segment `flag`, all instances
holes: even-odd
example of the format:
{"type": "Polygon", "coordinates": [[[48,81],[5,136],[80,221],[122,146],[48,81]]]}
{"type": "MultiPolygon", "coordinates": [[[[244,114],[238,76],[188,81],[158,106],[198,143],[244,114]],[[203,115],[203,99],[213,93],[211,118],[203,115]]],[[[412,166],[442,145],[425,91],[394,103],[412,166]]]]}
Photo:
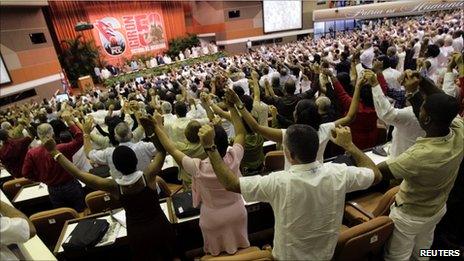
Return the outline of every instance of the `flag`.
{"type": "Polygon", "coordinates": [[[69,94],[69,92],[71,92],[70,84],[65,72],[63,68],[60,73],[61,82],[63,90],[63,93],[69,94]]]}

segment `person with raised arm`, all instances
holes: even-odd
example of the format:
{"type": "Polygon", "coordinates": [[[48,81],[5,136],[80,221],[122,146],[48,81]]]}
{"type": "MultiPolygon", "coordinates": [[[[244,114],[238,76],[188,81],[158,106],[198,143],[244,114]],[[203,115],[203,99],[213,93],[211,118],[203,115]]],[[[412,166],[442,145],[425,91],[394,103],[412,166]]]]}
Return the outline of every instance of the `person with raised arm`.
{"type": "Polygon", "coordinates": [[[399,155],[379,164],[379,168],[386,179],[399,178],[403,179],[389,215],[395,225],[393,233],[386,245],[384,260],[399,260],[420,259],[420,250],[429,249],[433,242],[435,228],[447,211],[447,199],[458,175],[464,154],[464,121],[458,114],[459,106],[457,99],[446,94],[436,86],[432,80],[415,71],[406,70],[403,84],[406,89],[406,94],[421,127],[425,132],[425,136],[417,139],[415,144],[399,155]]]}
{"type": "MultiPolygon", "coordinates": [[[[337,126],[344,126],[350,124],[354,119],[358,108],[359,94],[359,90],[364,79],[362,77],[356,85],[355,92],[353,96],[353,101],[350,106],[347,114],[343,117],[335,121],[322,124],[320,124],[321,120],[321,116],[319,115],[317,105],[311,100],[305,99],[300,101],[295,108],[293,115],[296,123],[309,125],[316,129],[319,137],[319,149],[317,155],[317,160],[322,162],[325,148],[329,140],[331,131],[337,126]]],[[[231,91],[227,91],[231,100],[235,105],[242,117],[250,128],[264,137],[269,140],[281,143],[285,146],[283,142],[286,133],[286,129],[280,129],[264,126],[259,124],[252,115],[245,107],[237,95],[231,91]]],[[[285,157],[285,170],[290,167],[287,157],[285,157]]]]}
{"type": "MultiPolygon", "coordinates": [[[[56,162],[70,174],[95,190],[102,190],[108,192],[120,201],[126,212],[127,233],[134,260],[172,260],[175,256],[175,233],[159,204],[159,200],[156,188],[156,177],[160,172],[163,165],[166,153],[162,147],[157,146],[158,152],[148,166],[144,171],[137,169],[138,160],[136,154],[130,147],[123,145],[116,147],[112,154],[112,159],[116,170],[120,173],[119,178],[111,179],[102,178],[92,174],[81,171],[57,149],[54,139],[50,139],[45,142],[44,146],[56,162]]],[[[156,138],[153,134],[153,128],[149,129],[152,125],[148,119],[144,119],[147,134],[151,132],[150,136],[154,144],[157,144],[156,138]]]]}
{"type": "MultiPolygon", "coordinates": [[[[241,196],[237,194],[226,191],[218,180],[210,163],[208,158],[204,159],[192,158],[186,155],[176,147],[164,130],[161,115],[155,113],[155,133],[166,150],[184,170],[192,176],[192,188],[193,206],[198,207],[201,202],[200,225],[204,241],[204,252],[215,256],[225,252],[229,254],[233,254],[241,248],[247,248],[250,244],[248,240],[247,227],[247,213],[241,196]]],[[[216,141],[214,147],[204,147],[204,151],[215,150],[219,150],[221,156],[236,177],[241,177],[240,164],[244,153],[245,129],[236,109],[229,103],[229,108],[236,133],[233,146],[229,148],[227,135],[224,129],[219,125],[214,126],[216,141]]]]}
{"type": "Polygon", "coordinates": [[[316,160],[319,141],[317,132],[309,125],[295,124],[288,128],[285,138],[285,153],[291,164],[290,170],[274,172],[265,176],[237,177],[228,165],[224,163],[222,156],[216,147],[216,134],[212,126],[205,125],[199,130],[200,142],[208,153],[209,161],[220,183],[229,191],[242,194],[245,200],[267,202],[273,207],[275,220],[273,254],[277,260],[330,260],[334,252],[342,220],[346,193],[367,188],[378,183],[382,177],[375,164],[361,151],[352,142],[349,127],[336,128],[333,133],[332,141],[342,147],[354,157],[358,167],[348,166],[344,164],[327,163],[323,164],[316,160]]]}

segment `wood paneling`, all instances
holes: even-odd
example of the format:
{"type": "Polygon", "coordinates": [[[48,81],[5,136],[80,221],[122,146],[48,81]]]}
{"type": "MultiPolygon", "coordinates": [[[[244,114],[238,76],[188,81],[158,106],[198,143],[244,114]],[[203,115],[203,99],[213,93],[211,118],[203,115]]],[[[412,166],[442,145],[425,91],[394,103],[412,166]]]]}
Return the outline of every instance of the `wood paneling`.
{"type": "MultiPolygon", "coordinates": [[[[14,70],[10,70],[10,74],[12,81],[10,85],[17,84],[33,80],[47,76],[59,73],[61,71],[61,67],[57,59],[54,61],[37,64],[33,66],[24,67],[14,70]]],[[[8,85],[5,85],[6,88],[8,85]]]]}
{"type": "Polygon", "coordinates": [[[36,49],[21,51],[16,53],[18,57],[22,67],[27,67],[36,65],[48,62],[56,61],[58,58],[54,48],[52,47],[48,47],[46,48],[36,49]],[[40,59],[37,58],[39,57],[40,59]]]}

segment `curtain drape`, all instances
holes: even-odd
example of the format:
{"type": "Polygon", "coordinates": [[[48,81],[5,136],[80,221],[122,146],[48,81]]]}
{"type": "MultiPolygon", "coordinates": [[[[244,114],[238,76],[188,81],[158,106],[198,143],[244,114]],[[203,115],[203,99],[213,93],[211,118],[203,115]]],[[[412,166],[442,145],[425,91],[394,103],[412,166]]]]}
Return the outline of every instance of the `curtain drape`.
{"type": "Polygon", "coordinates": [[[88,22],[88,16],[86,10],[82,5],[82,2],[78,1],[49,1],[50,10],[50,14],[53,26],[54,26],[55,32],[59,42],[65,40],[72,39],[76,38],[81,33],[87,40],[94,39],[90,30],[78,32],[74,30],[75,25],[79,22],[88,22]]]}

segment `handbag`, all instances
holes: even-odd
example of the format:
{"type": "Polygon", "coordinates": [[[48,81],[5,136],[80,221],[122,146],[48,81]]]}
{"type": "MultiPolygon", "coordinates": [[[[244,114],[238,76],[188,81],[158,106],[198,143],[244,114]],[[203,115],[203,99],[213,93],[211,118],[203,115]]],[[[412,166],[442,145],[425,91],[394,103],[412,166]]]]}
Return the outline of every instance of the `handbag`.
{"type": "Polygon", "coordinates": [[[109,223],[105,220],[97,219],[88,219],[79,222],[75,228],[71,233],[66,242],[62,245],[64,250],[73,252],[87,250],[92,247],[99,243],[106,233],[109,227],[109,223]]]}
{"type": "Polygon", "coordinates": [[[172,196],[172,200],[174,208],[175,213],[178,218],[183,218],[195,216],[200,214],[200,208],[195,208],[193,207],[192,196],[192,192],[190,191],[185,191],[187,192],[178,193],[172,196]]]}

